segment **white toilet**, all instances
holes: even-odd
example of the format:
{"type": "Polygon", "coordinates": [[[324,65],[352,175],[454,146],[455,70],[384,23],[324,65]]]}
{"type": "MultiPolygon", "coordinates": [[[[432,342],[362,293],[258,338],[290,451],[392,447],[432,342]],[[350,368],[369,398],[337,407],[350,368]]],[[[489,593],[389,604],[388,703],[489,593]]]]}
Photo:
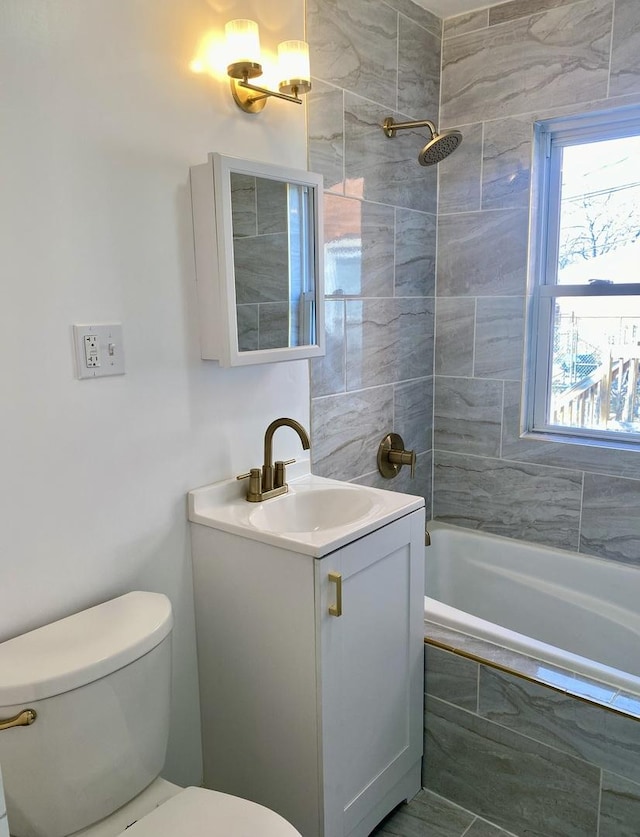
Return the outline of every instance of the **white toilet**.
{"type": "Polygon", "coordinates": [[[33,724],[0,730],[0,754],[10,834],[19,837],[114,837],[126,830],[127,837],[298,837],[300,833],[278,814],[253,802],[199,787],[183,789],[158,778],[164,764],[169,722],[172,613],[169,599],[160,593],[133,592],[0,644],[0,721],[5,721],[30,708],[37,714],[33,724]]]}

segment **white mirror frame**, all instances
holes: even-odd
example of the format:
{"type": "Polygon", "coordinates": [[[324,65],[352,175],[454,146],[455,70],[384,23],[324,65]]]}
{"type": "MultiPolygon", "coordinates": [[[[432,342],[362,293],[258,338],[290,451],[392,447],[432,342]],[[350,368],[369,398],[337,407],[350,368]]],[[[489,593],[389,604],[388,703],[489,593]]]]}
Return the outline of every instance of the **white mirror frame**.
{"type": "Polygon", "coordinates": [[[321,356],[325,354],[322,198],[323,183],[321,175],[271,164],[245,160],[217,153],[209,153],[207,163],[190,167],[197,288],[199,306],[201,358],[216,360],[225,367],[268,363],[321,356]],[[315,287],[316,344],[302,346],[239,351],[238,339],[231,202],[231,175],[236,173],[311,187],[313,197],[314,229],[314,251],[312,255],[315,287]]]}

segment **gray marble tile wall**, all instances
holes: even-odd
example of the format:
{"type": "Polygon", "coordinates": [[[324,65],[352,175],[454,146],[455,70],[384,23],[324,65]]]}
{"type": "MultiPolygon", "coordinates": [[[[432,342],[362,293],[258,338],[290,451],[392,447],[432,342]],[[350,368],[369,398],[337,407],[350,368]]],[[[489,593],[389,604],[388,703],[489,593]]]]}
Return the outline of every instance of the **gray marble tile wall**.
{"type": "Polygon", "coordinates": [[[425,646],[425,755],[422,780],[425,788],[517,835],[555,837],[631,837],[637,835],[640,818],[640,720],[625,716],[436,647],[425,646]]]}
{"type": "Polygon", "coordinates": [[[640,452],[521,438],[520,423],[523,368],[533,121],[547,117],[623,107],[640,102],[640,3],[636,0],[513,0],[443,21],[440,121],[442,128],[460,128],[465,136],[461,148],[439,165],[435,343],[433,516],[446,522],[572,549],[640,566],[640,452]]]}
{"type": "Polygon", "coordinates": [[[442,34],[442,21],[410,0],[307,0],[307,31],[314,82],[308,101],[309,168],[324,175],[327,355],[311,363],[313,463],[314,473],[424,495],[430,507],[431,492],[437,182],[437,170],[419,166],[416,156],[428,138],[428,131],[408,130],[387,139],[380,126],[388,115],[399,121],[438,119],[442,34]],[[393,480],[384,480],[377,471],[376,456],[379,442],[390,431],[400,433],[407,448],[417,451],[417,477],[410,481],[407,467],[393,480]]]}

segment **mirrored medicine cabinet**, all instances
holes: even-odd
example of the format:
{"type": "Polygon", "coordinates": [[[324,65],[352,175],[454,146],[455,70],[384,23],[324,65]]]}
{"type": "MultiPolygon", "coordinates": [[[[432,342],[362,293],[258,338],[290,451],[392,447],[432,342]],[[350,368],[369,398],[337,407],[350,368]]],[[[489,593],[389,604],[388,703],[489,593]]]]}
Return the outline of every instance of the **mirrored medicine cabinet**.
{"type": "Polygon", "coordinates": [[[222,366],[236,366],[315,357],[324,354],[322,208],[322,177],[309,172],[212,153],[207,162],[190,168],[202,358],[218,360],[222,366]]]}

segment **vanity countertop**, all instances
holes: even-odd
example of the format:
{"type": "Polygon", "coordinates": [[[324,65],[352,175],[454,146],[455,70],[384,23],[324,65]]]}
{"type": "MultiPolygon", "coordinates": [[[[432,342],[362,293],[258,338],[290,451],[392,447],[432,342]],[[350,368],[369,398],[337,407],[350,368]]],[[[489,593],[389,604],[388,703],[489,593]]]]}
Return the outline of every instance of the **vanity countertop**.
{"type": "Polygon", "coordinates": [[[289,490],[286,494],[258,503],[252,503],[245,500],[246,482],[230,479],[193,490],[188,493],[188,513],[189,521],[319,558],[395,520],[423,507],[425,503],[422,497],[320,477],[307,472],[296,476],[292,467],[293,478],[288,480],[289,490]]]}

